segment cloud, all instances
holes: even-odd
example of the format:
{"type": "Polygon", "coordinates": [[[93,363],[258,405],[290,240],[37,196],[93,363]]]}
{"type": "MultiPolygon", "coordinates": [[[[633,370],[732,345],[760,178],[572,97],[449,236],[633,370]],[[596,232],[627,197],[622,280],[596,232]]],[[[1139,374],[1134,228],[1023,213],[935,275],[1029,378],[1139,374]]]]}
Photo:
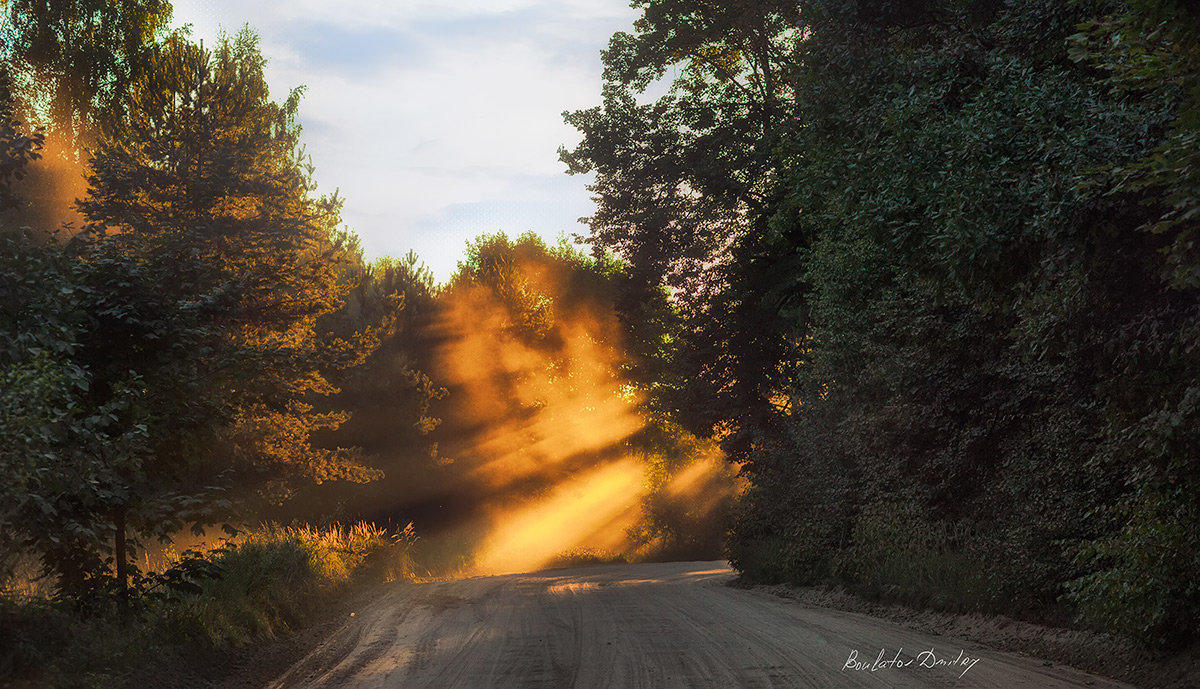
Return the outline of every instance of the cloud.
{"type": "Polygon", "coordinates": [[[194,23],[196,37],[213,41],[220,26],[231,32],[247,22],[260,34],[273,95],[281,97],[294,86],[306,85],[300,119],[322,188],[339,188],[346,200],[345,219],[361,237],[368,255],[401,254],[414,247],[442,279],[448,277],[471,232],[501,229],[515,233],[531,228],[550,235],[581,230],[572,220],[592,213],[583,177],[567,178],[556,156],[559,145],[574,145],[579,135],[561,121],[561,111],[591,106],[600,100],[600,52],[613,32],[628,29],[635,15],[622,1],[464,0],[453,2],[426,0],[386,3],[361,0],[339,3],[298,0],[244,4],[230,0],[176,0],[176,21],[194,23]],[[571,226],[552,229],[568,217],[571,226]]]}

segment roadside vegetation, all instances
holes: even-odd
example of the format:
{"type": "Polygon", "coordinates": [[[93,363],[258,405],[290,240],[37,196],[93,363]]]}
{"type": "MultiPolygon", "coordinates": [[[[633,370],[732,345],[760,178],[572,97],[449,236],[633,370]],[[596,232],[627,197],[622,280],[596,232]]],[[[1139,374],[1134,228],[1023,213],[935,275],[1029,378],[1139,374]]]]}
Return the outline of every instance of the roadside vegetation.
{"type": "Polygon", "coordinates": [[[1195,3],[1172,0],[828,0],[698,3],[646,0],[634,31],[615,34],[603,56],[604,84],[599,105],[565,115],[583,141],[561,157],[573,173],[594,173],[590,242],[625,257],[646,290],[668,286],[680,311],[678,358],[656,392],[681,426],[699,437],[717,439],[751,485],[738,502],[727,546],[732,565],[758,581],[841,585],[872,596],[1079,623],[1128,636],[1156,649],[1179,649],[1200,634],[1200,472],[1199,227],[1200,20],[1195,3]]]}
{"type": "Polygon", "coordinates": [[[356,585],[408,580],[412,577],[411,548],[416,539],[410,527],[395,534],[362,523],[349,526],[314,527],[265,525],[226,539],[221,546],[203,551],[189,551],[167,558],[161,571],[140,581],[126,609],[119,609],[115,598],[97,599],[86,616],[80,617],[77,602],[46,594],[56,589],[52,584],[34,581],[13,581],[0,602],[0,676],[13,687],[116,687],[167,652],[185,660],[172,670],[182,676],[190,672],[185,659],[283,638],[316,620],[356,585]]]}

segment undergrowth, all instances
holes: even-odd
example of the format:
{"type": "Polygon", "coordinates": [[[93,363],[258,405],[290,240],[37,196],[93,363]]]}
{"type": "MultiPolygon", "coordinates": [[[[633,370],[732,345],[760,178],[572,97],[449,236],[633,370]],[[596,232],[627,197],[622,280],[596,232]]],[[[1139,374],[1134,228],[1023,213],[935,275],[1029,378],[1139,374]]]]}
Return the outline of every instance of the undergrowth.
{"type": "Polygon", "coordinates": [[[169,646],[208,650],[240,646],[254,641],[281,637],[305,625],[354,581],[375,582],[411,579],[413,569],[409,553],[416,538],[410,526],[398,532],[389,532],[368,523],[327,527],[267,525],[237,536],[204,553],[186,552],[160,574],[149,577],[124,616],[114,599],[108,607],[83,613],[67,601],[22,593],[30,588],[21,582],[11,582],[0,599],[0,687],[60,687],[64,689],[120,686],[120,676],[169,646]]]}
{"type": "Polygon", "coordinates": [[[550,569],[589,565],[602,564],[629,563],[630,559],[627,555],[605,550],[593,548],[578,547],[560,553],[544,565],[545,569],[550,569]]]}
{"type": "Polygon", "coordinates": [[[960,612],[987,608],[987,584],[982,566],[956,546],[967,538],[949,526],[929,520],[915,505],[906,502],[867,507],[856,520],[851,537],[851,543],[834,557],[833,572],[835,578],[860,593],[886,600],[960,612]]]}

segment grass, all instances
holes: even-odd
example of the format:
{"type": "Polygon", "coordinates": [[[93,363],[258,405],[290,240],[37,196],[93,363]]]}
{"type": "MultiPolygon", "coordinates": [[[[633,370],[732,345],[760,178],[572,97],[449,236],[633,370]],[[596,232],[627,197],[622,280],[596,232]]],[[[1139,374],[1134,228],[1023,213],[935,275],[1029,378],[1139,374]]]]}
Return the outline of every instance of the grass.
{"type": "Polygon", "coordinates": [[[29,595],[30,586],[17,581],[0,599],[0,686],[83,688],[118,686],[120,676],[169,646],[208,650],[233,647],[286,635],[310,622],[328,602],[335,599],[354,581],[388,581],[412,578],[410,551],[416,539],[411,526],[395,534],[370,524],[362,524],[326,527],[266,525],[242,534],[199,558],[216,576],[194,580],[174,588],[158,587],[140,598],[133,619],[121,620],[116,614],[80,617],[65,604],[43,594],[29,595]]]}
{"type": "Polygon", "coordinates": [[[362,523],[347,527],[337,526],[323,529],[307,526],[293,527],[267,526],[241,537],[222,551],[215,560],[221,576],[203,583],[201,592],[180,598],[176,604],[161,606],[157,622],[172,639],[182,642],[200,640],[213,647],[222,644],[241,645],[252,640],[275,637],[303,624],[323,599],[350,581],[353,572],[374,575],[369,578],[385,581],[408,578],[412,570],[406,554],[414,539],[411,528],[393,536],[373,525],[362,523]]]}
{"type": "Polygon", "coordinates": [[[985,567],[955,547],[966,538],[948,525],[931,521],[914,505],[899,503],[865,510],[855,524],[851,544],[834,558],[834,576],[857,592],[883,600],[953,611],[985,610],[988,601],[985,567]]]}
{"type": "Polygon", "coordinates": [[[544,566],[545,569],[554,569],[567,567],[602,564],[626,563],[630,562],[629,557],[623,554],[599,549],[581,547],[565,551],[557,555],[544,566]]]}

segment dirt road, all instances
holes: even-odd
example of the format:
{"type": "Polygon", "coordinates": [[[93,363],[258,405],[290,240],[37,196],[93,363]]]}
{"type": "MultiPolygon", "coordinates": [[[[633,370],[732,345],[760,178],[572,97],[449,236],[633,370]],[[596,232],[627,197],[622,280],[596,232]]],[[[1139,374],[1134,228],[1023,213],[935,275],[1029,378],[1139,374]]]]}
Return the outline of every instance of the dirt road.
{"type": "Polygon", "coordinates": [[[1057,689],[1072,687],[1111,689],[1128,685],[951,639],[927,635],[859,614],[810,608],[765,594],[725,586],[733,575],[722,562],[601,566],[423,584],[397,584],[368,608],[359,611],[317,651],[276,680],[271,689],[433,689],[515,687],[573,688],[668,687],[758,688],[763,687],[893,687],[902,688],[951,687],[1057,689]]]}

